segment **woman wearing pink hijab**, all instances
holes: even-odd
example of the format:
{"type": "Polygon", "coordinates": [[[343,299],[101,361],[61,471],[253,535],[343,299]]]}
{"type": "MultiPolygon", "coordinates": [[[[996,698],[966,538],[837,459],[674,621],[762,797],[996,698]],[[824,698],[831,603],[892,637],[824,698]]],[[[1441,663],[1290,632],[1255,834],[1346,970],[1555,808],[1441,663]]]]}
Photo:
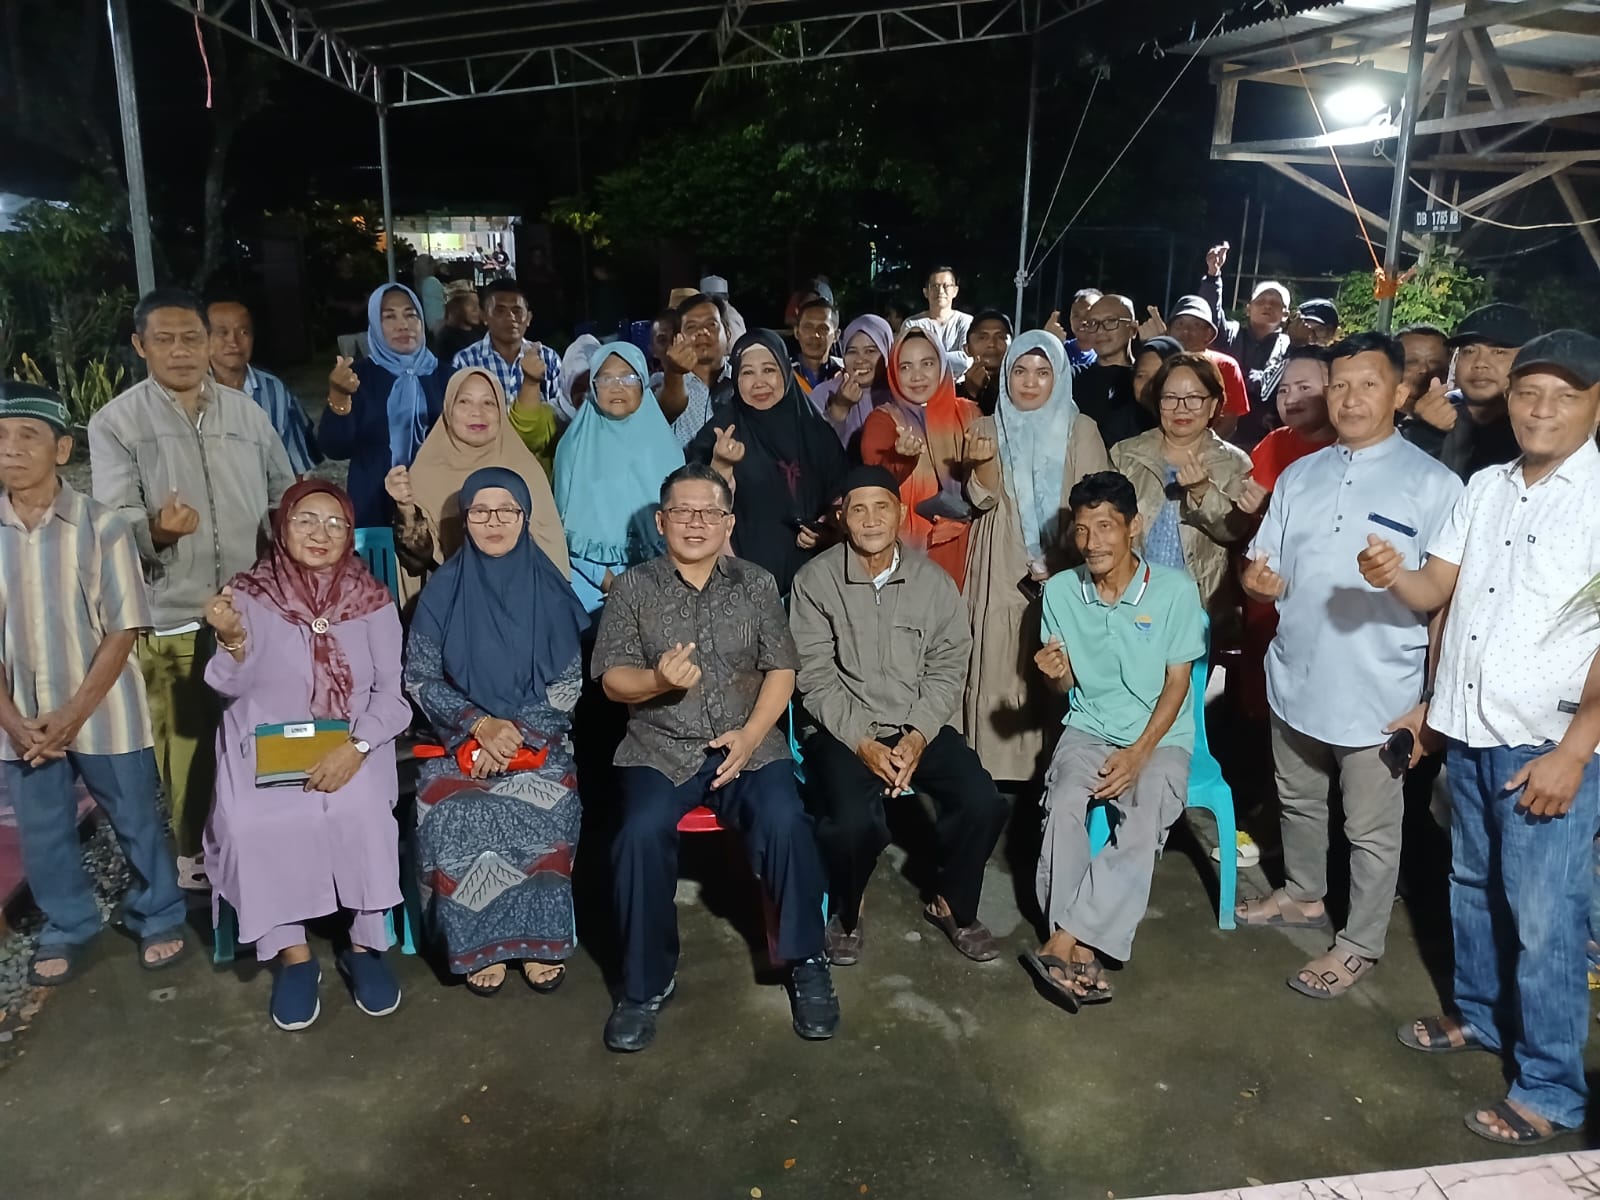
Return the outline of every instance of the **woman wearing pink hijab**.
{"type": "Polygon", "coordinates": [[[847,326],[842,335],[845,369],[831,378],[818,384],[809,395],[810,401],[838,435],[842,444],[852,451],[861,429],[872,409],[893,399],[887,381],[887,362],[893,339],[891,327],[884,318],[868,314],[860,317],[847,326]]]}

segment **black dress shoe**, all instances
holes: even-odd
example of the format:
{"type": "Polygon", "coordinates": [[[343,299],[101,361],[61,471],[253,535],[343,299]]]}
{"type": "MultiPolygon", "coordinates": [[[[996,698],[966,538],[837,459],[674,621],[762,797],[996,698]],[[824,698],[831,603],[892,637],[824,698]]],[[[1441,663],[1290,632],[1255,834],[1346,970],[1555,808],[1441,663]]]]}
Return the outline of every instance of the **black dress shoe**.
{"type": "Polygon", "coordinates": [[[793,966],[789,985],[793,1026],[798,1035],[809,1040],[823,1040],[833,1037],[840,1020],[840,1011],[826,958],[819,955],[793,966]]]}
{"type": "Polygon", "coordinates": [[[654,1039],[659,1011],[675,990],[675,977],[662,993],[646,1002],[634,1002],[623,999],[617,1002],[604,1027],[604,1042],[608,1049],[621,1053],[630,1053],[644,1050],[654,1039]]]}

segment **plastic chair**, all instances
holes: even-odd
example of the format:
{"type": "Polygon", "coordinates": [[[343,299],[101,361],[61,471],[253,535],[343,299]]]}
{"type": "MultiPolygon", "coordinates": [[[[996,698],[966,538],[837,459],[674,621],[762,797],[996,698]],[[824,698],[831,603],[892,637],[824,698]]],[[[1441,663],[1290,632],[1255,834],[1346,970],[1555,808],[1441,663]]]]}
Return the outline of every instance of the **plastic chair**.
{"type": "MultiPolygon", "coordinates": [[[[1196,660],[1191,671],[1191,691],[1194,698],[1195,734],[1185,809],[1201,809],[1209,811],[1215,819],[1220,853],[1219,877],[1218,924],[1220,929],[1231,930],[1236,927],[1235,914],[1238,857],[1236,821],[1232,794],[1217,762],[1210,752],[1206,733],[1204,700],[1209,662],[1209,633],[1207,629],[1207,653],[1196,660]]],[[[1086,818],[1091,856],[1098,854],[1110,840],[1112,833],[1108,804],[1100,803],[1090,806],[1086,818]]]]}
{"type": "Polygon", "coordinates": [[[375,578],[385,585],[398,602],[398,565],[392,529],[380,527],[367,527],[355,529],[355,549],[375,578]]]}
{"type": "MultiPolygon", "coordinates": [[[[213,963],[224,966],[234,961],[237,953],[238,926],[236,913],[230,903],[220,896],[215,896],[216,914],[214,925],[213,963]]],[[[386,913],[388,943],[385,949],[393,949],[398,942],[403,954],[412,955],[416,953],[415,936],[410,914],[403,899],[401,904],[386,913]],[[402,914],[397,935],[395,912],[402,914]]]]}

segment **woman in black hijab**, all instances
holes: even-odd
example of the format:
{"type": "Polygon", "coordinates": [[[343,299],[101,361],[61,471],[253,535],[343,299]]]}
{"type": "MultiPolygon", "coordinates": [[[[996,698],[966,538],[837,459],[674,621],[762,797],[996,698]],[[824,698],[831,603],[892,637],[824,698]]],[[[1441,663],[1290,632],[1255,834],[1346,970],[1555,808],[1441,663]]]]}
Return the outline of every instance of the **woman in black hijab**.
{"type": "Polygon", "coordinates": [[[830,538],[822,523],[849,462],[836,434],[800,391],[782,339],[770,330],[758,329],[746,333],[734,346],[730,365],[735,387],[734,397],[714,410],[711,419],[686,448],[686,460],[710,464],[733,483],[735,523],[731,541],[734,553],[767,569],[776,578],[780,594],[787,595],[795,573],[830,538]]]}

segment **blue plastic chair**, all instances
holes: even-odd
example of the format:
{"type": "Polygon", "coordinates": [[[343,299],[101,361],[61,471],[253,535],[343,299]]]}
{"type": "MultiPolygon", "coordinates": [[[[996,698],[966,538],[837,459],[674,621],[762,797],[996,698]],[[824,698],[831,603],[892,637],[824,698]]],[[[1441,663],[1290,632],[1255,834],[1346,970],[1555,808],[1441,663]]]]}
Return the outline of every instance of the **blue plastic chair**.
{"type": "MultiPolygon", "coordinates": [[[[234,961],[236,956],[238,932],[237,914],[229,902],[219,896],[216,900],[217,914],[214,930],[213,963],[224,966],[234,961]]],[[[416,939],[412,915],[403,900],[386,914],[388,949],[399,945],[403,954],[412,955],[416,954],[416,939]],[[395,915],[398,911],[401,918],[397,932],[395,915]]]]}
{"type": "Polygon", "coordinates": [[[398,602],[398,565],[392,529],[381,527],[367,527],[355,529],[355,549],[375,578],[385,585],[398,602]]]}
{"type": "MultiPolygon", "coordinates": [[[[1205,696],[1209,657],[1209,629],[1207,635],[1207,653],[1194,662],[1191,675],[1195,733],[1185,810],[1198,808],[1209,811],[1215,819],[1220,853],[1218,926],[1224,930],[1234,930],[1238,860],[1236,819],[1232,794],[1217,762],[1209,750],[1205,722],[1205,696]]],[[[1096,803],[1088,809],[1087,820],[1091,856],[1098,854],[1110,840],[1112,834],[1107,803],[1096,803]]]]}

